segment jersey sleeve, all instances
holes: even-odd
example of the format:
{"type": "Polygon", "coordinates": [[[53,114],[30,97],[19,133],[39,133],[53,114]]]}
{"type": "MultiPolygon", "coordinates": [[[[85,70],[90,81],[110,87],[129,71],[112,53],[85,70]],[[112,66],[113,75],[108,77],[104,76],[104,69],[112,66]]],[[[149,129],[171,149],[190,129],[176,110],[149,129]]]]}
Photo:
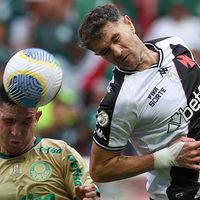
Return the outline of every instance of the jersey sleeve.
{"type": "Polygon", "coordinates": [[[135,113],[136,106],[134,101],[130,101],[132,95],[131,91],[132,83],[132,76],[122,73],[116,69],[113,71],[114,75],[113,79],[109,84],[108,88],[108,92],[104,99],[101,102],[99,106],[98,111],[96,118],[96,126],[94,131],[93,140],[97,145],[104,149],[112,151],[123,150],[126,145],[134,126],[137,121],[137,117],[135,113]]]}
{"type": "Polygon", "coordinates": [[[70,192],[73,199],[76,199],[74,194],[74,190],[76,186],[80,186],[86,183],[89,184],[94,184],[96,187],[96,192],[100,194],[98,189],[94,182],[91,178],[89,174],[88,166],[86,164],[84,160],[78,152],[73,148],[66,144],[65,143],[65,148],[63,148],[61,166],[62,170],[62,174],[64,181],[66,185],[67,190],[70,192]]]}

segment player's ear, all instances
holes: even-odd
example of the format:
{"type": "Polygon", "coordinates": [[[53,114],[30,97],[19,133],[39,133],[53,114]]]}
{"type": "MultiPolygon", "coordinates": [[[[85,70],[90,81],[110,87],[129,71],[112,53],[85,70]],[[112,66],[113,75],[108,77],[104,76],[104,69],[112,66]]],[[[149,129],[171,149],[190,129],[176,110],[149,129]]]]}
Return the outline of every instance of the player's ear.
{"type": "Polygon", "coordinates": [[[127,15],[125,15],[124,18],[124,23],[130,26],[131,29],[134,34],[135,34],[135,28],[129,16],[127,15]]]}
{"type": "Polygon", "coordinates": [[[42,111],[37,111],[36,115],[36,119],[35,124],[36,126],[38,122],[40,117],[41,117],[42,113],[42,111]]]}

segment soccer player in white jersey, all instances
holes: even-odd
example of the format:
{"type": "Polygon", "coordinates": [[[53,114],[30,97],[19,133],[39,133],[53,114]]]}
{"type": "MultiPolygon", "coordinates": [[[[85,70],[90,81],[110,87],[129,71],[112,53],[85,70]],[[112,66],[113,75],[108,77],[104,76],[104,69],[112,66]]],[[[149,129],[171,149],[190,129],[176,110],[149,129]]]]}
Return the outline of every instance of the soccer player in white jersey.
{"type": "Polygon", "coordinates": [[[64,141],[49,139],[41,139],[34,136],[34,129],[43,111],[38,111],[37,108],[28,108],[17,105],[11,101],[5,91],[2,82],[0,85],[0,199],[5,200],[85,200],[96,200],[100,199],[98,189],[92,180],[89,174],[88,168],[83,159],[77,151],[69,146],[64,141]]]}
{"type": "Polygon", "coordinates": [[[146,188],[150,195],[150,199],[157,200],[185,200],[200,199],[200,178],[199,174],[200,168],[199,164],[200,158],[200,135],[200,70],[198,65],[195,61],[191,52],[183,41],[177,37],[160,38],[144,43],[139,39],[130,18],[122,15],[114,4],[107,4],[93,9],[87,14],[79,28],[80,45],[92,51],[97,55],[101,56],[106,60],[116,65],[113,71],[113,78],[110,82],[107,89],[108,93],[101,101],[98,109],[96,127],[94,132],[90,163],[90,173],[92,178],[98,182],[108,182],[132,177],[142,173],[147,172],[147,181],[146,188]],[[132,143],[139,156],[123,156],[121,154],[128,140],[132,143]]]}

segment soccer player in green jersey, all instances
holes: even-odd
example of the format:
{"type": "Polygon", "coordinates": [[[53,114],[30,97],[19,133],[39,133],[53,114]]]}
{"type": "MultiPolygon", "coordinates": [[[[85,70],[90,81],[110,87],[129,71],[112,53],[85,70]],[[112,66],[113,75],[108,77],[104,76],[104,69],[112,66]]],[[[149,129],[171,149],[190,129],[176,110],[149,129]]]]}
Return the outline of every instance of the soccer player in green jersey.
{"type": "Polygon", "coordinates": [[[69,146],[64,141],[49,139],[41,139],[34,136],[34,129],[43,111],[38,111],[37,108],[28,108],[18,105],[11,101],[5,91],[2,82],[0,85],[0,195],[1,195],[0,199],[7,200],[78,200],[95,200],[100,199],[98,189],[89,174],[87,166],[83,159],[77,151],[69,146]]]}

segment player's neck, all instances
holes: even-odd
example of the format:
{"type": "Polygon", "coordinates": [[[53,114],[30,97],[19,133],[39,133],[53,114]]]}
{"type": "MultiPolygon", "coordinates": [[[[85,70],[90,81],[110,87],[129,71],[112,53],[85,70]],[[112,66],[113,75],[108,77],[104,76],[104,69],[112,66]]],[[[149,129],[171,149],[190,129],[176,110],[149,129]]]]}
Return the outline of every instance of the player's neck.
{"type": "Polygon", "coordinates": [[[139,66],[137,70],[139,71],[142,71],[147,69],[154,64],[156,64],[158,61],[158,54],[155,50],[151,49],[147,48],[149,49],[145,49],[144,53],[142,57],[143,58],[140,64],[140,68],[139,66]]]}

